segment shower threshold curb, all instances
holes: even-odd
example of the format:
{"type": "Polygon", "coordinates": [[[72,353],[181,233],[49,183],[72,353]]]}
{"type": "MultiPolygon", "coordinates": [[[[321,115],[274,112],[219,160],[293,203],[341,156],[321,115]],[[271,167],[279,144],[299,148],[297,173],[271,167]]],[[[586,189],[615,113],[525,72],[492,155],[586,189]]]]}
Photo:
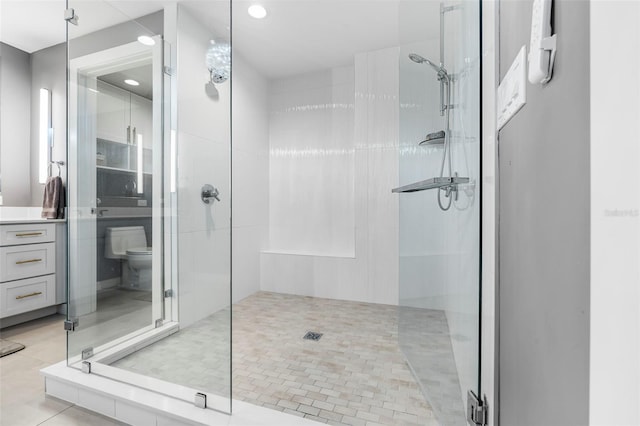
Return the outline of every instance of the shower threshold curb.
{"type": "Polygon", "coordinates": [[[231,426],[268,425],[317,425],[313,421],[233,399],[233,414],[231,415],[208,409],[197,408],[191,403],[93,374],[86,374],[77,369],[66,366],[66,360],[40,370],[45,382],[45,394],[128,424],[137,425],[175,426],[192,425],[227,425],[231,426]]]}

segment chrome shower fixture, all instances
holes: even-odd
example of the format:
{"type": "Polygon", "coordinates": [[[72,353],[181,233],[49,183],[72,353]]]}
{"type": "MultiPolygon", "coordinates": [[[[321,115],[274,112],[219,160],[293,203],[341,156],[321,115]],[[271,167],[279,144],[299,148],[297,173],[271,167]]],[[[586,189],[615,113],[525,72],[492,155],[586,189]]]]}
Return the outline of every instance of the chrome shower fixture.
{"type": "Polygon", "coordinates": [[[415,53],[412,53],[408,55],[413,62],[421,64],[424,63],[428,65],[434,69],[438,76],[438,81],[445,80],[450,83],[450,77],[447,71],[442,64],[436,65],[431,61],[415,53]]]}
{"type": "Polygon", "coordinates": [[[430,133],[426,135],[425,139],[419,142],[420,147],[421,146],[436,145],[441,145],[445,143],[446,135],[445,131],[437,131],[439,132],[430,133]]]}
{"type": "Polygon", "coordinates": [[[442,64],[436,65],[431,61],[415,53],[412,53],[407,56],[414,62],[420,64],[426,64],[432,68],[437,74],[437,78],[440,83],[440,101],[441,105],[440,110],[440,115],[443,116],[446,110],[450,108],[449,101],[450,95],[450,91],[449,87],[451,83],[451,77],[442,64]],[[447,98],[445,103],[445,84],[447,87],[446,96],[447,98]]]}
{"type": "MultiPolygon", "coordinates": [[[[444,67],[442,61],[443,56],[442,45],[441,46],[441,61],[439,65],[436,65],[431,61],[415,53],[408,54],[409,59],[418,64],[426,64],[436,72],[438,81],[440,82],[440,115],[445,117],[445,130],[428,134],[418,145],[431,145],[444,144],[439,179],[445,178],[445,163],[448,167],[448,173],[446,177],[453,178],[453,170],[452,166],[450,133],[451,85],[452,81],[450,75],[444,67]]],[[[437,194],[438,205],[444,212],[451,207],[454,197],[457,201],[457,185],[449,186],[439,187],[437,194]],[[447,205],[443,204],[441,200],[441,192],[449,201],[447,205]]]]}

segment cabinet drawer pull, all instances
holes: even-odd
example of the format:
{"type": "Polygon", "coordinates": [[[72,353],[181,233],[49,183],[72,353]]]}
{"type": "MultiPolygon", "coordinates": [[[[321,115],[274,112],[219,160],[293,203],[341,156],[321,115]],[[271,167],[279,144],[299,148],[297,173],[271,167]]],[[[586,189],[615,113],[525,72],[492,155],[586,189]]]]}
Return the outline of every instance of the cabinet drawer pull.
{"type": "Polygon", "coordinates": [[[20,233],[16,234],[16,237],[27,237],[38,236],[43,235],[43,232],[32,232],[28,233],[20,233]]]}
{"type": "Polygon", "coordinates": [[[43,293],[41,292],[34,292],[29,294],[17,296],[16,295],[15,299],[18,300],[35,296],[41,295],[43,293]]]}
{"type": "Polygon", "coordinates": [[[15,261],[16,265],[18,265],[30,263],[34,263],[43,261],[43,259],[39,258],[41,259],[34,259],[19,261],[15,261]]]}

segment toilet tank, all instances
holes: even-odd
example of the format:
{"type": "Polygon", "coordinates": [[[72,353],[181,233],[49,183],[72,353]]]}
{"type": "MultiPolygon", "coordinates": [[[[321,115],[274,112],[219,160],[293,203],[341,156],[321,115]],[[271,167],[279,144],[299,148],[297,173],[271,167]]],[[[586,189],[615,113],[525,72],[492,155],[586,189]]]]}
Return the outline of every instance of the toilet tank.
{"type": "Polygon", "coordinates": [[[143,226],[132,226],[130,227],[110,227],[106,228],[105,239],[105,257],[112,259],[122,259],[127,257],[126,252],[128,248],[147,247],[146,235],[143,226]]]}

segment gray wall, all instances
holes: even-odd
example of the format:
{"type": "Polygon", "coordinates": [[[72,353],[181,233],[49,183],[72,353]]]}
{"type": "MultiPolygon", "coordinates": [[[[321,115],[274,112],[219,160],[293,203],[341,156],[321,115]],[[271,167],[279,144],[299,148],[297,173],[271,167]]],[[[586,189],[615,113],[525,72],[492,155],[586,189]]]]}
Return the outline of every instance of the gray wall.
{"type": "MultiPolygon", "coordinates": [[[[39,140],[38,118],[39,114],[39,88],[47,88],[51,91],[52,101],[52,125],[54,129],[54,146],[52,156],[54,160],[66,160],[66,44],[59,44],[30,54],[2,43],[0,47],[0,91],[2,98],[0,105],[0,157],[1,189],[5,206],[41,206],[44,186],[38,182],[39,140]]],[[[141,31],[141,24],[154,33],[162,34],[163,11],[155,13],[74,39],[71,44],[71,58],[102,50],[136,40],[141,31]]],[[[67,171],[62,167],[63,180],[67,171]]],[[[55,166],[53,170],[57,174],[55,166]]]]}
{"type": "Polygon", "coordinates": [[[0,42],[0,160],[1,188],[4,206],[31,206],[30,185],[30,124],[31,108],[30,101],[31,83],[30,79],[31,73],[30,54],[0,42]]]}
{"type": "MultiPolygon", "coordinates": [[[[558,51],[553,80],[545,86],[527,84],[527,104],[501,131],[499,137],[499,212],[500,216],[499,321],[499,417],[501,425],[587,425],[589,412],[589,259],[590,164],[589,143],[589,5],[587,1],[555,0],[554,32],[558,32],[558,51]]],[[[523,44],[529,44],[532,1],[500,1],[500,69],[501,79],[523,44]]]]}
{"type": "MultiPolygon", "coordinates": [[[[38,168],[39,156],[39,128],[38,124],[39,110],[39,88],[46,88],[50,90],[52,106],[51,110],[52,118],[52,126],[54,130],[53,142],[52,159],[59,161],[66,161],[66,44],[60,44],[32,53],[31,57],[31,122],[30,126],[31,138],[31,158],[30,162],[31,172],[31,189],[30,206],[41,206],[44,189],[44,185],[38,182],[39,174],[38,168]]],[[[61,168],[61,175],[64,181],[66,175],[65,168],[61,168]]],[[[52,173],[57,174],[57,167],[52,167],[52,173]]]]}

